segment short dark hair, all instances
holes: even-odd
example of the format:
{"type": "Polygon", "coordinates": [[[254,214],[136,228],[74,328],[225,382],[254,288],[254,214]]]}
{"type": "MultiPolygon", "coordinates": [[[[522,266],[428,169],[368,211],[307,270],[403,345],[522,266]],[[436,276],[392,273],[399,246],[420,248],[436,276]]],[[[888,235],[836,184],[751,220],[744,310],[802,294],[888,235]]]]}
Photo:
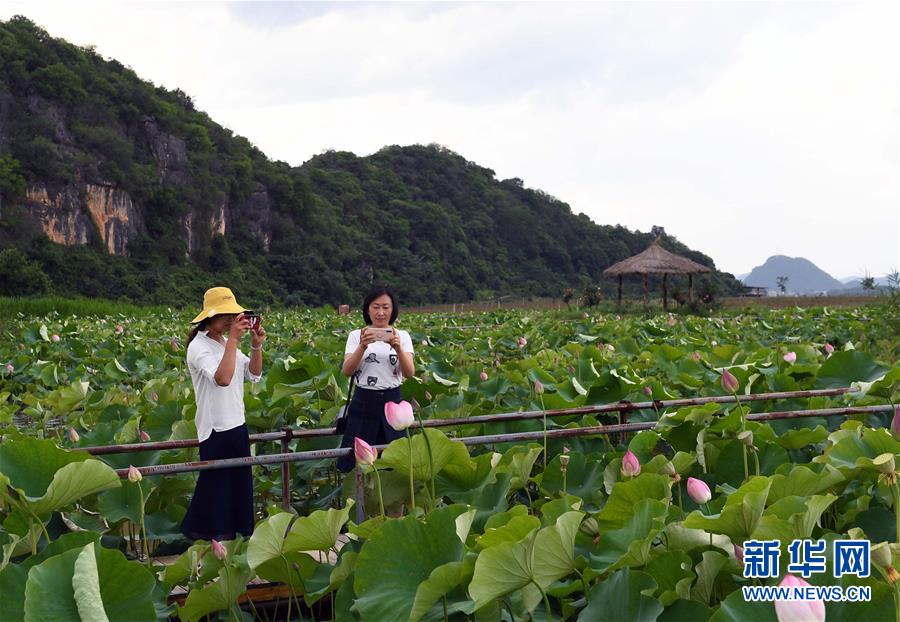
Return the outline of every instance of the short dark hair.
{"type": "Polygon", "coordinates": [[[397,319],[399,312],[399,307],[394,293],[386,286],[381,285],[373,287],[366,296],[362,305],[362,314],[366,325],[371,325],[372,321],[368,310],[371,303],[376,299],[386,294],[391,300],[392,304],[392,310],[389,322],[392,325],[397,319]]]}

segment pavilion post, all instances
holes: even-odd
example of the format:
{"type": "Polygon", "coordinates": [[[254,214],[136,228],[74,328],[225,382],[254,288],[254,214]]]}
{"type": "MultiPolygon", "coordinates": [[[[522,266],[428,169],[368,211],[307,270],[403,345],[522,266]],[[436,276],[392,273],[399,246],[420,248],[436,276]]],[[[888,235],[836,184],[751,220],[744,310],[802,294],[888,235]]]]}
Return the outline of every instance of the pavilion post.
{"type": "Polygon", "coordinates": [[[693,276],[694,275],[690,274],[688,275],[689,279],[689,302],[693,302],[693,276]]]}
{"type": "Polygon", "coordinates": [[[644,303],[645,307],[648,303],[648,277],[645,272],[643,275],[643,281],[644,303]]]}
{"type": "Polygon", "coordinates": [[[622,302],[622,293],[623,281],[623,277],[620,273],[618,276],[618,305],[621,306],[622,302]]]}
{"type": "Polygon", "coordinates": [[[667,294],[667,273],[664,273],[663,278],[662,284],[663,302],[663,309],[668,311],[667,294]]]}

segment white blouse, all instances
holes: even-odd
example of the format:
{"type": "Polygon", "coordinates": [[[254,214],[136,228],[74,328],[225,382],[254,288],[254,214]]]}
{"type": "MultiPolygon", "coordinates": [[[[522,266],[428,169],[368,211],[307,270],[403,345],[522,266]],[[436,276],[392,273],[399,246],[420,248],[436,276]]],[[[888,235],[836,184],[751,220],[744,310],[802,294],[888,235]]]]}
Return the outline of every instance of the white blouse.
{"type": "Polygon", "coordinates": [[[245,423],[244,379],[257,383],[262,377],[249,372],[250,359],[238,349],[236,353],[236,362],[233,376],[228,386],[219,386],[215,381],[215,374],[224,354],[225,346],[219,342],[207,336],[206,332],[199,332],[187,347],[187,362],[195,392],[197,408],[195,417],[198,439],[202,442],[209,438],[213,430],[220,432],[231,429],[245,423]]]}
{"type": "MultiPolygon", "coordinates": [[[[367,346],[359,367],[354,375],[357,387],[368,389],[383,390],[399,387],[403,381],[398,354],[390,344],[380,341],[375,341],[367,346]]],[[[345,348],[345,355],[355,352],[360,343],[361,335],[361,330],[357,329],[351,332],[348,336],[345,348]]],[[[396,329],[399,336],[403,352],[413,353],[413,345],[409,333],[404,330],[396,329]]]]}

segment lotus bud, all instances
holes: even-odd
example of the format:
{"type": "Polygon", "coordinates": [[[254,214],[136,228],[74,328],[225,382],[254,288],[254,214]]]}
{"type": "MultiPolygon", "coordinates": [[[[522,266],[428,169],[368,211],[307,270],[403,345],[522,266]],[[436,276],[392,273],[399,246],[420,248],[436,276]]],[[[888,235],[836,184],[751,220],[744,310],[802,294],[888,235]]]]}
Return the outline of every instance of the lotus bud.
{"type": "Polygon", "coordinates": [[[833,345],[829,343],[825,343],[824,349],[825,353],[829,356],[834,352],[834,347],[833,345]]]}
{"type": "Polygon", "coordinates": [[[716,347],[718,344],[716,340],[712,340],[711,342],[711,346],[716,347]]]}
{"type": "Polygon", "coordinates": [[[413,411],[419,410],[420,409],[420,405],[415,398],[412,398],[410,402],[411,405],[413,409],[413,411]]]}
{"type": "Polygon", "coordinates": [[[225,559],[227,553],[226,549],[222,543],[214,539],[211,542],[211,549],[215,557],[220,561],[225,559]]]}
{"type": "Polygon", "coordinates": [[[891,422],[891,431],[895,439],[900,440],[900,405],[895,407],[894,415],[891,422]]]}
{"type": "Polygon", "coordinates": [[[701,358],[700,352],[694,351],[691,355],[692,360],[695,362],[700,362],[701,358]]]}
{"type": "Polygon", "coordinates": [[[669,315],[668,318],[668,324],[670,327],[674,327],[676,325],[676,321],[674,317],[671,315],[669,315]]]}
{"type": "Polygon", "coordinates": [[[80,438],[79,434],[73,427],[69,427],[67,433],[68,431],[68,437],[71,442],[75,443],[79,442],[80,438]]]}
{"type": "Polygon", "coordinates": [[[744,558],[744,550],[742,546],[733,543],[733,549],[735,557],[740,564],[743,564],[744,558]]]}
{"type": "Polygon", "coordinates": [[[370,446],[367,442],[357,436],[354,440],[354,453],[357,463],[363,465],[373,465],[377,457],[377,450],[370,446]]]}
{"type": "Polygon", "coordinates": [[[398,403],[386,402],[384,412],[388,423],[395,431],[403,431],[410,427],[414,421],[413,409],[411,404],[405,400],[398,403]]]}
{"type": "MultiPolygon", "coordinates": [[[[775,600],[775,606],[776,616],[779,622],[824,622],[826,613],[824,601],[818,600],[801,601],[797,600],[789,601],[775,600]]],[[[809,583],[798,577],[787,574],[778,586],[791,588],[798,587],[810,587],[809,583]]]]}
{"type": "Polygon", "coordinates": [[[711,499],[711,492],[709,486],[701,480],[689,476],[687,483],[687,491],[689,496],[695,503],[700,504],[708,503],[711,499]]]}
{"type": "Polygon", "coordinates": [[[637,476],[641,470],[641,466],[637,458],[634,453],[629,450],[627,450],[622,460],[621,472],[624,477],[629,478],[637,476]]]}
{"type": "Polygon", "coordinates": [[[118,324],[115,329],[115,333],[118,334],[122,334],[124,331],[124,327],[122,324],[118,324]]]}
{"type": "Polygon", "coordinates": [[[54,342],[59,342],[60,340],[60,338],[58,334],[53,334],[51,337],[51,341],[54,342]]]}
{"type": "Polygon", "coordinates": [[[606,344],[606,349],[610,352],[615,352],[615,349],[613,345],[611,344],[606,344]]]}
{"type": "Polygon", "coordinates": [[[517,343],[519,348],[523,348],[527,345],[527,341],[525,337],[521,336],[517,339],[517,343]]]}
{"type": "Polygon", "coordinates": [[[133,465],[129,465],[128,472],[127,476],[129,481],[133,483],[136,483],[142,480],[142,475],[140,471],[135,467],[133,465]]]}
{"type": "Polygon", "coordinates": [[[618,313],[615,317],[616,321],[621,320],[621,317],[618,313]]]}
{"type": "Polygon", "coordinates": [[[6,366],[6,370],[8,374],[8,375],[12,375],[14,372],[14,366],[10,363],[9,362],[6,366]]]}
{"type": "Polygon", "coordinates": [[[151,440],[151,438],[149,434],[145,431],[144,430],[140,430],[139,435],[140,441],[143,442],[147,442],[151,440]]]}
{"type": "Polygon", "coordinates": [[[428,343],[427,339],[423,339],[421,342],[422,347],[423,346],[427,346],[428,344],[428,343]]]}
{"type": "Polygon", "coordinates": [[[483,382],[488,380],[489,378],[488,373],[487,375],[486,371],[482,370],[479,376],[481,381],[483,382]]]}
{"type": "Polygon", "coordinates": [[[534,389],[535,393],[539,395],[544,393],[544,389],[543,384],[539,381],[541,380],[535,380],[534,385],[534,389]]]}
{"type": "Polygon", "coordinates": [[[793,364],[796,360],[797,356],[795,352],[791,351],[783,355],[783,359],[790,364],[793,364]]]}
{"type": "Polygon", "coordinates": [[[722,369],[721,384],[724,390],[730,393],[736,393],[740,387],[739,383],[736,377],[725,368],[722,369]]]}
{"type": "Polygon", "coordinates": [[[648,397],[651,397],[653,393],[652,388],[649,386],[644,386],[642,390],[644,395],[648,397]]]}

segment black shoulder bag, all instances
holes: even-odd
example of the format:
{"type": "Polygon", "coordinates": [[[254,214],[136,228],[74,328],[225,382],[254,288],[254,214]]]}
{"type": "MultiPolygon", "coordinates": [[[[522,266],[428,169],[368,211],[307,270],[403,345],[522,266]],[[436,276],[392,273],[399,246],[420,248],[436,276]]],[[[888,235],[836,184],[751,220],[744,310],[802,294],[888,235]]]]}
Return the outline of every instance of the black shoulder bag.
{"type": "Polygon", "coordinates": [[[338,411],[335,421],[335,426],[337,434],[343,434],[346,428],[347,418],[352,398],[356,374],[352,374],[350,378],[348,389],[348,394],[346,402],[338,411]]]}

